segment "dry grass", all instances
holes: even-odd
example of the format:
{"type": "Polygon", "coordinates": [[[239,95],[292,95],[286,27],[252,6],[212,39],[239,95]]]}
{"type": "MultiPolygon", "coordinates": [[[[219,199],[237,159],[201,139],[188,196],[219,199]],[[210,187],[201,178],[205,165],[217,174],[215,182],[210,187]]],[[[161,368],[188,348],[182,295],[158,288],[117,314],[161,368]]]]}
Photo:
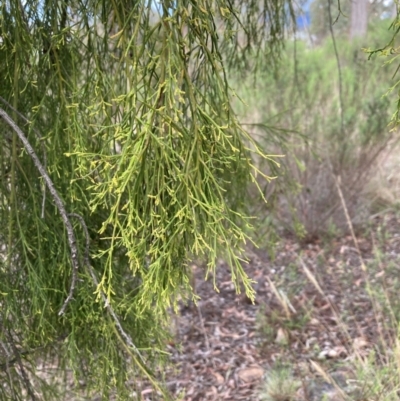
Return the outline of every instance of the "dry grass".
{"type": "MultiPolygon", "coordinates": [[[[296,361],[288,368],[291,372],[296,371],[297,375],[289,378],[287,374],[283,383],[280,376],[275,377],[273,373],[264,383],[260,393],[260,399],[271,401],[290,400],[318,401],[323,400],[394,401],[400,398],[400,342],[398,338],[398,332],[400,313],[399,303],[397,298],[399,282],[391,270],[390,255],[385,253],[386,247],[396,241],[396,233],[392,237],[386,233],[379,239],[375,233],[387,230],[382,226],[371,232],[372,247],[371,252],[366,254],[363,241],[357,236],[342,189],[339,177],[333,177],[338,197],[341,203],[341,209],[349,229],[351,246],[354,257],[349,267],[360,271],[355,284],[365,293],[363,297],[370,306],[371,313],[365,316],[367,323],[355,328],[350,322],[357,320],[355,305],[349,304],[350,309],[344,309],[341,300],[332,296],[332,291],[327,290],[333,282],[350,283],[347,276],[340,277],[341,271],[327,271],[316,274],[317,270],[309,268],[302,257],[298,257],[298,263],[309,283],[324,302],[324,313],[330,314],[335,322],[336,336],[340,336],[345,347],[342,351],[347,355],[340,363],[334,350],[319,354],[307,360],[308,370],[306,374],[300,373],[296,361]],[[300,378],[304,379],[306,375],[306,383],[300,391],[295,391],[290,385],[300,378]],[[292,389],[291,395],[275,389],[285,387],[292,389]],[[374,334],[368,337],[365,330],[373,329],[374,334]],[[284,399],[280,394],[286,394],[284,399]],[[345,365],[345,372],[341,371],[345,365]]],[[[285,304],[278,295],[279,290],[274,283],[274,293],[284,312],[285,304]]],[[[321,311],[315,309],[309,312],[314,319],[321,315],[321,311]]],[[[274,322],[264,320],[264,324],[274,324],[274,322]]],[[[345,297],[348,293],[344,291],[341,296],[345,297]]]]}

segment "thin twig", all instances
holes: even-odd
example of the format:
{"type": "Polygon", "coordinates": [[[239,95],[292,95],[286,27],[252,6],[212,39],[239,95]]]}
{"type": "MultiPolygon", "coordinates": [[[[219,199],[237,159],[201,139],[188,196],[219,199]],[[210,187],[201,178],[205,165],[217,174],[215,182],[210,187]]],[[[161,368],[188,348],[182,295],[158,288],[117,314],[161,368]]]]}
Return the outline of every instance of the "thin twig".
{"type": "Polygon", "coordinates": [[[86,224],[82,216],[76,213],[69,213],[68,216],[78,219],[83,229],[85,234],[86,242],[84,257],[84,265],[89,266],[90,264],[89,256],[90,240],[89,232],[86,224]]]}
{"type": "Polygon", "coordinates": [[[339,176],[334,176],[335,183],[340,199],[346,219],[350,232],[353,241],[360,261],[362,270],[365,272],[366,270],[366,266],[364,262],[357,238],[356,237],[354,229],[348,210],[341,188],[341,177],[339,176]]]}
{"type": "MultiPolygon", "coordinates": [[[[41,345],[30,349],[28,350],[20,350],[19,353],[19,357],[23,357],[34,354],[34,353],[47,348],[48,346],[46,343],[45,345],[41,345]]],[[[17,363],[17,358],[12,358],[11,354],[6,352],[6,354],[7,358],[5,362],[0,364],[0,370],[8,369],[7,368],[7,364],[10,368],[11,367],[17,363]]],[[[64,334],[55,339],[55,341],[51,344],[49,345],[55,345],[64,340],[68,337],[64,334]]],[[[5,344],[2,342],[0,342],[0,346],[1,344],[4,350],[4,348],[5,344]]]]}
{"type": "MultiPolygon", "coordinates": [[[[44,142],[42,136],[39,131],[35,128],[33,128],[33,131],[36,135],[42,148],[44,162],[43,164],[45,168],[46,170],[47,168],[47,154],[44,142]]],[[[28,124],[30,124],[30,121],[21,113],[16,109],[7,101],[2,97],[0,95],[0,101],[4,103],[6,105],[13,111],[23,120],[28,124]]],[[[43,184],[43,197],[42,201],[41,218],[44,219],[44,213],[46,197],[46,186],[47,185],[43,184]]]]}
{"type": "MultiPolygon", "coordinates": [[[[201,310],[201,308],[198,304],[196,305],[199,316],[200,323],[201,329],[203,333],[205,340],[206,347],[209,354],[210,356],[211,354],[211,349],[209,339],[205,328],[204,321],[201,310]]],[[[215,370],[216,367],[215,362],[213,358],[211,358],[211,361],[215,370]]]]}
{"type": "MultiPolygon", "coordinates": [[[[326,295],[314,274],[310,270],[305,263],[301,256],[299,257],[299,261],[302,267],[304,272],[309,280],[317,290],[321,296],[325,299],[329,306],[341,330],[345,337],[347,337],[347,343],[344,339],[340,338],[340,340],[344,348],[349,352],[348,344],[351,343],[352,339],[350,334],[346,326],[341,319],[339,310],[337,306],[330,297],[326,295]]],[[[324,326],[329,336],[330,334],[330,329],[322,322],[320,323],[324,326]]]]}
{"type": "Polygon", "coordinates": [[[15,344],[11,334],[8,337],[14,354],[20,370],[22,380],[24,381],[26,388],[27,391],[32,401],[36,401],[36,398],[31,386],[31,384],[27,375],[21,359],[20,354],[15,344]]]}
{"type": "Polygon", "coordinates": [[[87,268],[92,279],[97,289],[99,289],[103,301],[108,311],[112,317],[114,321],[119,332],[129,347],[132,348],[139,357],[143,363],[145,363],[144,359],[138,349],[133,342],[133,341],[129,334],[125,332],[119,319],[110,303],[107,298],[105,293],[99,288],[99,283],[94,271],[90,263],[89,254],[90,238],[88,229],[83,217],[76,213],[72,213],[68,216],[78,219],[84,231],[86,239],[86,243],[84,257],[84,264],[87,268]]]}
{"type": "Polygon", "coordinates": [[[6,359],[5,366],[6,370],[10,383],[10,388],[13,399],[15,399],[15,395],[14,388],[12,382],[12,378],[10,369],[10,365],[9,361],[11,358],[11,354],[6,345],[4,342],[0,341],[0,345],[1,345],[6,355],[6,359]]]}
{"type": "MultiPolygon", "coordinates": [[[[336,59],[338,72],[339,88],[340,115],[341,131],[341,135],[344,135],[344,104],[343,100],[342,79],[341,65],[340,62],[339,55],[333,30],[333,25],[337,20],[336,18],[335,22],[332,21],[331,6],[331,0],[328,0],[329,27],[332,40],[336,59]]],[[[340,10],[340,2],[339,4],[339,12],[340,10]]]]}
{"type": "MultiPolygon", "coordinates": [[[[357,251],[362,271],[366,285],[367,292],[371,295],[371,286],[370,281],[368,275],[367,269],[355,232],[349,215],[348,210],[341,188],[341,181],[340,176],[334,176],[336,186],[342,205],[345,215],[350,231],[355,247],[357,251]]],[[[380,314],[379,313],[380,308],[378,303],[376,301],[375,297],[370,296],[370,298],[378,330],[382,343],[383,344],[385,343],[384,340],[385,337],[382,331],[382,328],[378,318],[380,314]]],[[[362,358],[359,359],[362,360],[362,358]]]]}
{"type": "Polygon", "coordinates": [[[9,115],[0,107],[0,115],[6,122],[16,133],[23,144],[28,154],[32,159],[36,167],[42,176],[59,211],[67,231],[68,243],[71,251],[72,271],[72,276],[71,283],[68,295],[58,315],[63,315],[69,302],[72,300],[77,278],[79,265],[78,258],[78,251],[74,231],[71,222],[68,217],[68,214],[62,201],[54,185],[45,168],[40,161],[33,148],[23,132],[9,115]]]}

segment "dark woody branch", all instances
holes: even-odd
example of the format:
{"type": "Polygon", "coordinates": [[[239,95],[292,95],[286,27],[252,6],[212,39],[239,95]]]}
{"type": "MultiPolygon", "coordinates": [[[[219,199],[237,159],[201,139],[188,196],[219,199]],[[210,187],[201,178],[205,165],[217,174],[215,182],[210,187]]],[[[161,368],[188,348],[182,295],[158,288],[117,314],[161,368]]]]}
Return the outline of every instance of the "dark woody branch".
{"type": "Polygon", "coordinates": [[[78,251],[74,231],[63,202],[45,168],[36,154],[33,148],[25,135],[11,117],[0,107],[0,115],[4,120],[15,132],[23,144],[28,154],[31,158],[42,176],[47,187],[61,216],[67,231],[68,242],[70,249],[70,253],[72,265],[72,276],[71,283],[68,295],[58,315],[63,315],[68,304],[72,299],[77,279],[79,265],[78,258],[78,251]]]}

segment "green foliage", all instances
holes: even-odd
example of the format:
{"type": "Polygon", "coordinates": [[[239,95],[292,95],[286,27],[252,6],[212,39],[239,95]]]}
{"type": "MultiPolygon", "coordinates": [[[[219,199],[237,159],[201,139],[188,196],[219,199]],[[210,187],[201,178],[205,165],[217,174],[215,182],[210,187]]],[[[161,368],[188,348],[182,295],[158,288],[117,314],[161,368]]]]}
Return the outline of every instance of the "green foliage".
{"type": "MultiPolygon", "coordinates": [[[[379,358],[382,357],[373,353],[363,362],[356,362],[355,364],[357,391],[359,400],[368,399],[372,399],[381,401],[393,401],[398,399],[398,394],[400,390],[400,385],[398,377],[398,370],[399,368],[397,358],[392,355],[388,357],[384,366],[379,366],[379,358]],[[392,373],[396,371],[396,375],[392,373]]],[[[394,355],[399,352],[398,348],[394,350],[394,355]]]]}
{"type": "Polygon", "coordinates": [[[264,381],[263,386],[260,392],[260,399],[264,401],[291,401],[295,399],[297,391],[301,386],[301,382],[294,377],[292,368],[281,363],[277,363],[270,371],[266,373],[266,377],[264,381]]]}
{"type": "Polygon", "coordinates": [[[392,72],[393,76],[392,78],[396,78],[394,83],[392,82],[387,93],[390,94],[395,94],[397,98],[397,107],[392,116],[392,124],[394,129],[400,124],[400,93],[399,88],[400,80],[398,77],[398,72],[400,67],[395,65],[399,62],[399,48],[396,43],[400,30],[400,13],[398,12],[396,18],[390,26],[391,33],[390,37],[384,42],[376,43],[374,47],[370,47],[364,50],[369,53],[371,59],[378,55],[386,59],[385,63],[392,72]]]}
{"type": "MultiPolygon", "coordinates": [[[[113,394],[126,400],[144,376],[152,382],[168,334],[167,311],[181,297],[191,296],[189,263],[191,256],[202,257],[207,263],[207,272],[215,269],[217,253],[225,255],[232,269],[232,277],[238,289],[241,282],[250,298],[254,293],[241,265],[241,250],[248,237],[248,217],[243,208],[247,185],[255,180],[258,169],[254,162],[255,157],[274,163],[240,125],[232,108],[226,65],[244,71],[246,56],[253,51],[267,54],[271,64],[276,61],[292,11],[290,0],[240,1],[100,1],[24,1],[0,2],[0,68],[2,107],[24,132],[19,134],[3,121],[0,126],[0,302],[1,306],[0,327],[1,399],[56,399],[45,380],[40,382],[36,366],[40,357],[44,366],[55,364],[64,373],[71,368],[75,382],[83,379],[86,394],[98,393],[106,400],[113,394]],[[21,144],[21,134],[26,136],[48,174],[47,189],[32,157],[21,144]],[[75,241],[66,229],[65,220],[72,224],[79,255],[71,254],[75,241]],[[68,215],[54,205],[54,191],[60,195],[68,215]],[[71,259],[79,259],[79,270],[71,269],[71,259]],[[68,292],[74,297],[65,305],[68,292]]],[[[65,374],[62,380],[71,381],[73,376],[65,374]]]]}

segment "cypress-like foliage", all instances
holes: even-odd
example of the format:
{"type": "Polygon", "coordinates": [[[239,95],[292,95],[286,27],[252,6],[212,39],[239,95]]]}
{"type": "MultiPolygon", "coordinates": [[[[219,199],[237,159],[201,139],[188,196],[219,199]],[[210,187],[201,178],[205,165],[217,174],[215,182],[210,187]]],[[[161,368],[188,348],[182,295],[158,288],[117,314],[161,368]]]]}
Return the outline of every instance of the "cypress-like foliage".
{"type": "Polygon", "coordinates": [[[206,273],[215,270],[216,256],[223,253],[232,268],[232,278],[238,289],[241,282],[250,298],[254,293],[240,262],[249,219],[242,207],[247,185],[259,174],[252,154],[274,163],[274,158],[266,155],[241,126],[231,107],[232,94],[227,81],[227,67],[243,71],[249,67],[247,55],[267,51],[266,61],[273,63],[278,58],[285,30],[293,16],[290,0],[243,1],[217,0],[175,1],[77,0],[9,0],[0,2],[0,386],[0,400],[62,400],[62,390],[73,375],[76,384],[84,382],[84,392],[100,394],[104,400],[114,395],[119,399],[134,399],[133,392],[144,377],[162,392],[154,370],[165,355],[163,349],[168,333],[168,308],[175,306],[178,298],[192,296],[188,264],[193,256],[207,261],[206,273]]]}

